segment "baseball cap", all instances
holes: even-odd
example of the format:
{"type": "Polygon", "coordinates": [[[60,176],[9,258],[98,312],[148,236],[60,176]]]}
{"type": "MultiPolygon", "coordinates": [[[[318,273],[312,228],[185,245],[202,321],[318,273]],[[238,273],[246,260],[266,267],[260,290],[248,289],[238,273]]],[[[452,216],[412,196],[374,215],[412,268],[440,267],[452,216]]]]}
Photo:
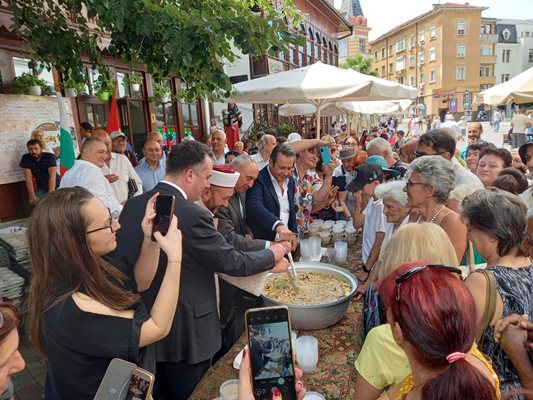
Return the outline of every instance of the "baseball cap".
{"type": "Polygon", "coordinates": [[[399,171],[394,170],[389,168],[383,156],[375,155],[374,156],[370,156],[366,161],[367,163],[379,165],[381,168],[383,172],[387,172],[391,174],[392,177],[396,177],[400,174],[399,171]]]}
{"type": "Polygon", "coordinates": [[[110,138],[113,140],[118,138],[121,137],[127,138],[127,137],[123,132],[119,131],[115,131],[110,134],[110,138]]]}
{"type": "Polygon", "coordinates": [[[289,142],[293,142],[302,140],[302,138],[300,134],[296,132],[293,132],[288,135],[287,140],[289,142]]]}
{"type": "Polygon", "coordinates": [[[370,164],[366,162],[355,168],[356,175],[355,179],[350,182],[346,187],[346,190],[352,192],[356,192],[362,189],[365,185],[370,183],[376,180],[381,180],[383,177],[383,172],[380,166],[376,164],[370,164]]]}

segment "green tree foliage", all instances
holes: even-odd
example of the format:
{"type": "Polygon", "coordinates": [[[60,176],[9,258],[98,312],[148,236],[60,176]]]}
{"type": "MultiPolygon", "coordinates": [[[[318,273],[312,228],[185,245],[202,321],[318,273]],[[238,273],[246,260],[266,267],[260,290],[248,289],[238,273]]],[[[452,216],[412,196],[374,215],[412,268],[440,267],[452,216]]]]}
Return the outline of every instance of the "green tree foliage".
{"type": "Polygon", "coordinates": [[[367,75],[378,76],[375,72],[371,70],[372,64],[373,63],[372,59],[362,54],[359,54],[354,57],[347,58],[345,63],[340,66],[343,68],[350,68],[367,75]]]}
{"type": "Polygon", "coordinates": [[[272,51],[286,48],[288,42],[294,42],[298,39],[286,26],[284,18],[297,24],[301,19],[291,0],[281,0],[282,7],[276,8],[270,0],[17,0],[11,2],[15,32],[21,37],[32,52],[34,58],[53,66],[70,78],[78,79],[83,67],[81,54],[87,56],[94,68],[105,69],[97,43],[111,39],[109,50],[113,56],[122,58],[132,65],[143,65],[157,80],[167,76],[178,76],[188,85],[187,98],[191,99],[203,95],[228,95],[231,85],[228,76],[224,73],[223,62],[235,62],[234,46],[245,54],[256,56],[272,51]]]}

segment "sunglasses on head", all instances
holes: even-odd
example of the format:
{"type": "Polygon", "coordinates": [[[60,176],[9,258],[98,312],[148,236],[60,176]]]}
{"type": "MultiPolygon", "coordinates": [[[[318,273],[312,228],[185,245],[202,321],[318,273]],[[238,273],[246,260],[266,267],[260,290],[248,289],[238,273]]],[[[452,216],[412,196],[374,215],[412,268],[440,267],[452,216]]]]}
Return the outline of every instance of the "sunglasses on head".
{"type": "Polygon", "coordinates": [[[400,318],[400,324],[402,324],[403,320],[401,312],[400,302],[401,298],[401,287],[402,283],[409,279],[414,275],[428,268],[437,268],[445,270],[451,273],[455,273],[462,277],[462,271],[458,268],[442,264],[427,264],[421,266],[415,267],[403,273],[395,278],[396,288],[397,289],[396,300],[398,309],[398,313],[400,318]]]}

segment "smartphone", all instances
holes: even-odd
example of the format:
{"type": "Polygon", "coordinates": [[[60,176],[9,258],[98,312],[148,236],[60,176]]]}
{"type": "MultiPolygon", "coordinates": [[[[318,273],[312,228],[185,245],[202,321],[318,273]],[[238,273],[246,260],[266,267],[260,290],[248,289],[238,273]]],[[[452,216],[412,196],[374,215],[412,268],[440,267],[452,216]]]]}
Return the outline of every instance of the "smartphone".
{"type": "Polygon", "coordinates": [[[174,207],[175,197],[172,195],[162,195],[160,194],[157,198],[155,207],[156,211],[156,215],[153,222],[152,235],[152,241],[156,241],[153,232],[159,232],[163,235],[167,234],[174,211],[174,207]]]}
{"type": "Polygon", "coordinates": [[[93,400],[121,400],[125,399],[132,372],[136,369],[136,365],[130,362],[116,358],[111,360],[103,379],[93,400]]]}
{"type": "Polygon", "coordinates": [[[143,369],[139,368],[135,368],[132,372],[131,378],[129,384],[128,391],[125,400],[144,400],[148,399],[152,392],[153,384],[155,378],[153,374],[143,369]]]}
{"type": "Polygon", "coordinates": [[[324,165],[329,165],[331,161],[331,154],[330,150],[328,146],[321,146],[320,149],[321,156],[323,164],[324,165]]]}
{"type": "Polygon", "coordinates": [[[284,400],[296,400],[294,365],[293,351],[291,339],[291,328],[289,310],[285,306],[250,309],[246,311],[245,316],[246,329],[251,358],[253,391],[256,400],[271,400],[275,387],[279,390],[284,400]]]}

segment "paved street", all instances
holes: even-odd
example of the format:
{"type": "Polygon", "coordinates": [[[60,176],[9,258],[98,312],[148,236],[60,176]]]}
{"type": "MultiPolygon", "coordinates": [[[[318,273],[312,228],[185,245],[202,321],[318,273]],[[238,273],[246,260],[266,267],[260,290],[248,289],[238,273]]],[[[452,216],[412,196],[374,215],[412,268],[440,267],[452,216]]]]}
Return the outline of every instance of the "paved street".
{"type": "MultiPolygon", "coordinates": [[[[506,120],[500,124],[500,128],[498,133],[493,132],[489,122],[482,122],[483,128],[483,132],[482,139],[492,143],[498,147],[502,147],[503,141],[503,135],[509,131],[510,127],[510,121],[506,120]]],[[[399,129],[407,131],[407,120],[399,125],[399,129]]],[[[506,143],[504,148],[510,148],[506,143]]]]}

